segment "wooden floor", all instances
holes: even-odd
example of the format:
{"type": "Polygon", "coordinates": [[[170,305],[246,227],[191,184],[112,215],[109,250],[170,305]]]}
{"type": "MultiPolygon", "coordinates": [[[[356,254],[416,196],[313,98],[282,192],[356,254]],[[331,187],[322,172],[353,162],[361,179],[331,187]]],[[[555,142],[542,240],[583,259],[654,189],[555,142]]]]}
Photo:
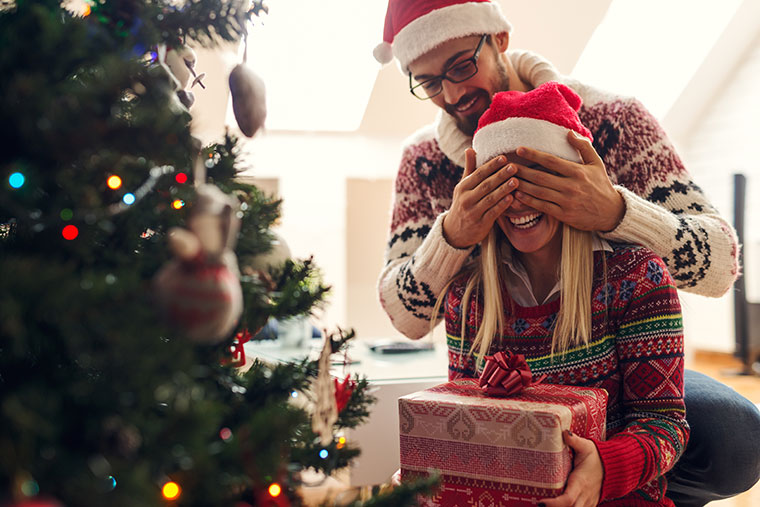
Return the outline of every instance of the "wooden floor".
{"type": "MultiPolygon", "coordinates": [[[[741,369],[741,363],[729,354],[696,351],[692,361],[686,364],[688,368],[706,374],[731,387],[754,403],[760,404],[760,376],[744,376],[736,375],[741,369]]],[[[760,506],[760,483],[747,492],[734,498],[709,503],[710,507],[755,507],[760,506]]]]}

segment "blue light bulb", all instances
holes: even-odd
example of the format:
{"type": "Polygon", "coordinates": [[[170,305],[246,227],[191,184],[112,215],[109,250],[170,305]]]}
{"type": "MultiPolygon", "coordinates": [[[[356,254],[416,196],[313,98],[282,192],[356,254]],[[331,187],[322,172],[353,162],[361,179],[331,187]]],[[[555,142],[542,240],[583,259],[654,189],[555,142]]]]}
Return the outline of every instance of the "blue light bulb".
{"type": "Polygon", "coordinates": [[[9,179],[9,183],[12,188],[17,189],[23,186],[25,182],[25,176],[19,172],[15,172],[10,175],[9,179]]]}
{"type": "Polygon", "coordinates": [[[136,199],[133,193],[126,193],[123,197],[123,199],[122,199],[125,204],[130,205],[134,203],[136,199]]]}

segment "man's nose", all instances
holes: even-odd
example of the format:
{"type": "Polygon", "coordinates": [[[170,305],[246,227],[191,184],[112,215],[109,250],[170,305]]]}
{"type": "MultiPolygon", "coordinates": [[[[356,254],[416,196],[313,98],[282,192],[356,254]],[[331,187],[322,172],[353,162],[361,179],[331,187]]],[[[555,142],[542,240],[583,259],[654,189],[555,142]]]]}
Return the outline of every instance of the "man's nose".
{"type": "Polygon", "coordinates": [[[450,105],[455,105],[461,99],[464,94],[464,88],[458,83],[453,83],[447,80],[442,80],[442,91],[444,98],[445,102],[450,105]]]}

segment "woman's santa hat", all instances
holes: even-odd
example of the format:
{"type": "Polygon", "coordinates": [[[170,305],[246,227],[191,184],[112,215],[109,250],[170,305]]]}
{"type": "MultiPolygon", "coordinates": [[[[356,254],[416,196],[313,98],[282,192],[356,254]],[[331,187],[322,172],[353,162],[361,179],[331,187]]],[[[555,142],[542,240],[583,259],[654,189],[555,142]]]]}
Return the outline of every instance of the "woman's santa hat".
{"type": "Polygon", "coordinates": [[[494,34],[511,31],[511,26],[502,13],[499,5],[495,2],[487,0],[389,0],[384,29],[383,42],[374,49],[373,54],[380,63],[389,63],[395,55],[403,72],[408,72],[408,65],[416,59],[446,41],[471,35],[494,34]]]}
{"type": "Polygon", "coordinates": [[[582,104],[581,98],[570,88],[557,82],[548,82],[528,92],[512,91],[495,93],[490,106],[482,115],[473,138],[473,147],[476,152],[478,166],[497,156],[513,152],[521,145],[552,154],[570,161],[582,162],[580,154],[567,140],[567,132],[571,130],[592,141],[592,133],[582,124],[577,114],[582,104]]]}

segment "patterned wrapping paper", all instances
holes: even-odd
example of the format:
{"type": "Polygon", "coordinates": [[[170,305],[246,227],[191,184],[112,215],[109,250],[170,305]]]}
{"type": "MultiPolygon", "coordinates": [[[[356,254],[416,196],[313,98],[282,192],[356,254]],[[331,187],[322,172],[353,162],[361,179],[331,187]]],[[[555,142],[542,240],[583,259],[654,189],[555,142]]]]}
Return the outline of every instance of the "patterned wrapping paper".
{"type": "Polygon", "coordinates": [[[572,467],[571,450],[562,442],[562,431],[569,429],[580,436],[605,439],[607,392],[602,389],[560,385],[541,384],[528,387],[518,394],[505,398],[489,397],[482,392],[476,379],[459,379],[399,398],[400,434],[400,457],[402,481],[437,470],[441,473],[442,486],[433,498],[421,500],[423,506],[535,506],[539,499],[560,495],[572,467]]]}

